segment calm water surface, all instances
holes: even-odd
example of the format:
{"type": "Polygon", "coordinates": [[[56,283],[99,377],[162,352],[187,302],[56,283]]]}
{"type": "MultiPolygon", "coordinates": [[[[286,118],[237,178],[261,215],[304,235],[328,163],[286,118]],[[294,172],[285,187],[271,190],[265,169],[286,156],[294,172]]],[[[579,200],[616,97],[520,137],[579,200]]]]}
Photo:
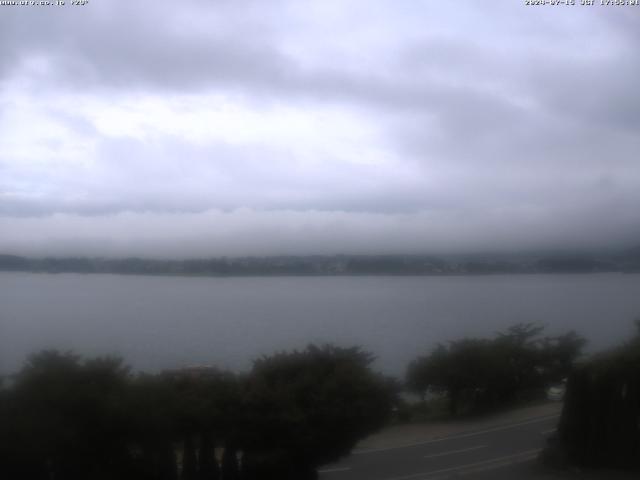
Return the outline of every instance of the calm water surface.
{"type": "Polygon", "coordinates": [[[375,366],[386,373],[401,375],[409,361],[439,342],[467,335],[489,335],[517,321],[538,321],[547,325],[549,334],[575,329],[589,339],[591,349],[605,348],[628,337],[633,332],[632,319],[640,315],[640,275],[609,274],[587,275],[518,275],[427,277],[308,277],[212,278],[58,274],[0,273],[0,373],[16,371],[28,353],[44,348],[71,349],[84,354],[119,354],[134,368],[150,370],[194,364],[213,364],[234,369],[248,369],[253,358],[281,349],[302,348],[309,342],[360,345],[378,355],[375,366]]]}

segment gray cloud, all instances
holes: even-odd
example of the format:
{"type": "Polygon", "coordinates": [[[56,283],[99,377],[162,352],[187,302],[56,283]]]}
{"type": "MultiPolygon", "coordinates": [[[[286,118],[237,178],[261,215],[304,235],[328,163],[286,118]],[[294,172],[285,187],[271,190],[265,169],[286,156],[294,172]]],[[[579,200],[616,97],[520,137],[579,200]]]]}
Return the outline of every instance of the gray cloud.
{"type": "Polygon", "coordinates": [[[22,238],[31,250],[46,249],[38,238],[55,237],[53,251],[90,244],[93,252],[143,251],[151,243],[159,254],[175,255],[180,248],[205,253],[343,250],[410,251],[448,247],[471,249],[478,245],[553,246],[583,242],[602,245],[639,242],[640,168],[635,157],[639,147],[640,97],[634,84],[640,73],[640,58],[635,53],[640,21],[633,8],[577,7],[558,12],[501,2],[481,7],[470,1],[451,6],[416,1],[410,10],[380,2],[311,2],[304,8],[295,2],[207,2],[192,0],[179,6],[158,6],[157,2],[99,3],[76,9],[3,7],[0,28],[0,219],[13,236],[0,241],[0,250],[17,250],[22,238]],[[125,217],[154,224],[156,240],[125,231],[125,217]],[[187,220],[192,223],[194,235],[156,239],[187,220]],[[216,234],[206,225],[214,216],[229,235],[216,234]],[[93,224],[102,232],[101,240],[79,233],[93,224]]]}

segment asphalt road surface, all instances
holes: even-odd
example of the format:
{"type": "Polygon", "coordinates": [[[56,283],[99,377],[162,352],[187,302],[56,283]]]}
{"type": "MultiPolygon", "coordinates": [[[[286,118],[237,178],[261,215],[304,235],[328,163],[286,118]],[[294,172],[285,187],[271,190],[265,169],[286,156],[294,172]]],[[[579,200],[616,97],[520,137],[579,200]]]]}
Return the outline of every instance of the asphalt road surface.
{"type": "Polygon", "coordinates": [[[514,469],[521,469],[527,463],[530,467],[543,447],[546,439],[555,429],[559,416],[555,414],[520,420],[516,422],[489,427],[481,430],[469,431],[409,445],[360,451],[354,453],[340,462],[320,469],[320,480],[433,480],[443,478],[485,478],[500,479],[519,478],[514,469]]]}

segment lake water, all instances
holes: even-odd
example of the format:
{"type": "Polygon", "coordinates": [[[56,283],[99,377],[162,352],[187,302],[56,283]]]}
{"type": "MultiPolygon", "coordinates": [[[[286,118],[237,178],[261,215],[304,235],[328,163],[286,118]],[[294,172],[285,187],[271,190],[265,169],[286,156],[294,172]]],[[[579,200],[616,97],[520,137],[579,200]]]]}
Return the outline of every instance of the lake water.
{"type": "Polygon", "coordinates": [[[610,274],[584,275],[515,275],[423,277],[294,277],[232,278],[158,277],[103,275],[0,273],[0,373],[16,371],[28,353],[44,348],[70,349],[83,354],[121,354],[134,369],[155,370],[194,364],[212,364],[238,370],[250,368],[252,359],[281,349],[302,348],[309,342],[363,346],[377,355],[375,367],[388,374],[402,375],[409,361],[441,342],[467,335],[490,335],[516,322],[538,321],[547,325],[549,334],[574,329],[589,339],[590,350],[608,347],[629,337],[633,330],[632,320],[640,315],[640,275],[610,274]]]}

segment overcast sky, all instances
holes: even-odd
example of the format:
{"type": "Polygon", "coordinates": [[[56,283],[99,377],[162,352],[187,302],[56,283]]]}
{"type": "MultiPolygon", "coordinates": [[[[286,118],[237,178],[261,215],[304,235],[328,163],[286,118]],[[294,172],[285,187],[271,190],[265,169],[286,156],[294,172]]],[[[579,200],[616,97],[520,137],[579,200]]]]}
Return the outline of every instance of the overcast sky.
{"type": "Polygon", "coordinates": [[[524,1],[230,0],[134,1],[92,0],[84,7],[0,6],[0,252],[32,255],[135,255],[185,257],[258,254],[450,252],[506,249],[583,248],[640,244],[640,7],[524,6],[524,1]]]}

